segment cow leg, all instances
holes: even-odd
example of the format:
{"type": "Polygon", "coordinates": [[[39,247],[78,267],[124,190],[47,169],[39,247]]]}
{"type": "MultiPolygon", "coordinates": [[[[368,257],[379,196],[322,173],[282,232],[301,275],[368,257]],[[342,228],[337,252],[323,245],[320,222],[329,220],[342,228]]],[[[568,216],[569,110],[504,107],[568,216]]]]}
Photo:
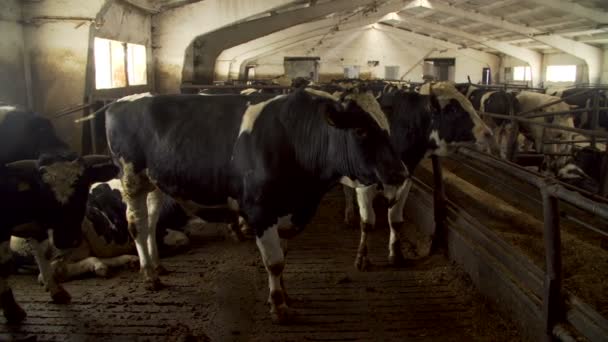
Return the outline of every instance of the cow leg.
{"type": "Polygon", "coordinates": [[[271,308],[270,312],[273,322],[283,324],[288,322],[292,313],[288,306],[281,279],[285,264],[284,255],[278,233],[278,228],[276,224],[262,232],[261,236],[257,234],[256,242],[269,277],[270,304],[271,308]]]}
{"type": "MultiPolygon", "coordinates": [[[[402,266],[406,262],[402,252],[400,234],[404,224],[403,213],[405,204],[412,185],[411,179],[408,179],[401,194],[394,205],[388,209],[388,218],[390,230],[389,251],[388,261],[390,265],[397,266],[402,266]]],[[[405,241],[409,246],[407,247],[411,248],[410,242],[405,241]]]]}
{"type": "Polygon", "coordinates": [[[345,224],[349,227],[354,226],[356,220],[355,211],[355,207],[354,203],[355,199],[355,190],[349,186],[343,185],[343,189],[345,197],[345,213],[344,220],[345,224]]]}
{"type": "Polygon", "coordinates": [[[123,187],[123,198],[127,206],[127,212],[128,230],[135,243],[139,258],[140,268],[144,282],[149,289],[156,290],[163,286],[155,270],[148,246],[148,218],[147,197],[148,193],[152,190],[149,181],[146,176],[133,173],[132,167],[126,167],[123,166],[123,176],[121,180],[123,187]]]}
{"type": "Polygon", "coordinates": [[[147,194],[148,222],[148,227],[147,246],[150,257],[151,265],[158,274],[167,274],[168,270],[161,264],[158,249],[156,229],[158,220],[160,215],[160,207],[163,194],[158,188],[147,194]]]}
{"type": "Polygon", "coordinates": [[[0,242],[0,306],[2,309],[6,320],[10,323],[15,323],[20,322],[26,317],[26,313],[15,300],[12,291],[8,282],[8,277],[10,276],[12,268],[11,262],[10,237],[5,240],[0,242]]]}
{"type": "Polygon", "coordinates": [[[355,262],[355,267],[360,271],[364,271],[368,269],[371,264],[368,258],[368,234],[374,227],[376,218],[373,206],[373,201],[376,195],[377,191],[375,186],[370,186],[363,188],[356,188],[357,202],[359,207],[360,217],[361,218],[360,223],[361,232],[360,241],[355,262]]]}
{"type": "Polygon", "coordinates": [[[40,242],[34,239],[27,239],[32,249],[36,262],[38,266],[44,282],[46,290],[50,292],[53,302],[60,304],[68,304],[71,300],[71,295],[59,284],[58,284],[50,262],[46,257],[44,248],[40,242]]]}
{"type": "MultiPolygon", "coordinates": [[[[55,278],[58,280],[69,280],[90,273],[94,273],[98,276],[102,277],[106,277],[108,273],[108,266],[104,264],[101,260],[96,257],[87,257],[83,259],[75,262],[69,262],[57,260],[51,263],[55,278]]],[[[42,279],[43,277],[41,273],[42,279]]]]}

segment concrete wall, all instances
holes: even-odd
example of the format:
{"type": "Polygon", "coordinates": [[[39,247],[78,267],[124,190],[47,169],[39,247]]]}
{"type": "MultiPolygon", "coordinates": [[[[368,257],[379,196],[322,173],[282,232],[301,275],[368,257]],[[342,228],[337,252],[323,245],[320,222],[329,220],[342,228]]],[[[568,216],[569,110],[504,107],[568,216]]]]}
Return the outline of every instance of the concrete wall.
{"type": "Polygon", "coordinates": [[[153,33],[155,64],[156,91],[163,93],[178,92],[182,79],[182,71],[189,44],[199,35],[215,30],[251,16],[267,11],[290,2],[290,0],[267,0],[261,1],[239,0],[205,0],[185,6],[167,11],[153,17],[153,33]]]}
{"type": "MultiPolygon", "coordinates": [[[[55,1],[27,2],[23,4],[23,16],[25,21],[29,23],[24,26],[24,39],[31,66],[33,108],[44,115],[51,117],[59,111],[87,102],[86,96],[94,93],[94,69],[86,69],[93,64],[92,38],[96,35],[101,37],[137,43],[151,46],[151,20],[149,16],[129,6],[103,0],[88,0],[86,6],[79,0],[53,0],[55,1]],[[44,17],[78,17],[84,20],[50,20],[44,17]],[[97,26],[91,23],[96,20],[97,26]]],[[[81,152],[83,124],[74,124],[74,119],[83,115],[81,111],[53,120],[55,127],[62,138],[76,151],[81,152]]],[[[148,80],[152,79],[152,66],[150,63],[148,80]]],[[[148,59],[152,61],[151,54],[148,59]]]]}
{"type": "MultiPolygon", "coordinates": [[[[321,46],[316,46],[318,39],[314,39],[310,42],[278,51],[256,58],[253,63],[257,64],[255,77],[268,78],[284,74],[283,61],[284,56],[320,56],[320,82],[343,77],[343,67],[353,65],[360,65],[360,78],[384,78],[385,66],[399,66],[401,76],[411,68],[412,70],[404,79],[418,82],[422,81],[422,66],[418,63],[432,49],[442,49],[436,46],[401,38],[398,32],[393,32],[366,27],[348,34],[330,38],[326,38],[321,46]],[[369,66],[367,61],[380,61],[377,66],[369,66]]],[[[484,60],[473,59],[466,55],[464,51],[450,49],[446,51],[433,53],[429,57],[446,58],[451,57],[456,58],[456,82],[466,82],[466,78],[469,74],[473,82],[481,81],[482,68],[490,66],[492,70],[498,71],[498,58],[488,58],[484,60]]]]}
{"type": "Polygon", "coordinates": [[[0,4],[0,30],[1,34],[0,45],[0,102],[12,104],[27,105],[27,91],[25,77],[24,50],[23,28],[19,22],[22,17],[21,5],[19,0],[3,0],[0,4]]]}
{"type": "Polygon", "coordinates": [[[603,59],[602,70],[601,83],[604,84],[608,84],[608,48],[607,48],[603,50],[603,59]]]}
{"type": "MultiPolygon", "coordinates": [[[[57,1],[25,2],[23,6],[24,21],[29,22],[24,28],[25,43],[31,66],[33,105],[34,109],[44,115],[51,116],[62,109],[84,103],[85,84],[89,46],[89,40],[91,21],[55,20],[48,20],[44,18],[49,16],[58,17],[70,16],[94,19],[104,3],[104,0],[90,0],[85,7],[79,0],[55,0],[57,1]]],[[[74,113],[74,116],[67,116],[53,121],[59,135],[76,151],[80,152],[82,125],[76,125],[72,120],[82,113],[74,113]]]]}

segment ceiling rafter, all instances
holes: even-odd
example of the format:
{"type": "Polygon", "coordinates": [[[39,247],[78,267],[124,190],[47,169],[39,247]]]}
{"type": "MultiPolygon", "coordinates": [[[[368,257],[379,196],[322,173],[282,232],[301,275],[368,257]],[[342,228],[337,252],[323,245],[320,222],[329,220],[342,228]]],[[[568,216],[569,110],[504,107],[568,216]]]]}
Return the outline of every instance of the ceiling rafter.
{"type": "MultiPolygon", "coordinates": [[[[476,11],[467,10],[448,4],[438,1],[423,1],[415,0],[405,8],[411,8],[415,6],[421,6],[433,11],[437,11],[464,18],[467,18],[476,22],[493,26],[508,31],[528,36],[544,45],[548,45],[552,47],[573,55],[586,61],[589,67],[590,81],[593,83],[599,82],[601,76],[602,54],[602,50],[596,47],[564,37],[544,32],[536,28],[513,23],[502,18],[492,16],[476,11]]],[[[497,38],[501,35],[500,33],[487,38],[497,38]]]]}
{"type": "Polygon", "coordinates": [[[577,3],[572,1],[558,0],[530,0],[534,3],[566,13],[591,20],[597,22],[597,23],[608,24],[608,12],[605,11],[599,8],[591,8],[585,7],[577,3]]]}
{"type": "Polygon", "coordinates": [[[406,17],[396,14],[391,16],[390,15],[390,20],[395,22],[418,26],[435,31],[438,31],[461,37],[471,41],[479,43],[503,53],[517,58],[526,62],[531,66],[533,78],[538,82],[540,74],[542,58],[541,54],[533,50],[524,48],[488,38],[480,35],[471,33],[436,23],[411,17],[406,17]]]}

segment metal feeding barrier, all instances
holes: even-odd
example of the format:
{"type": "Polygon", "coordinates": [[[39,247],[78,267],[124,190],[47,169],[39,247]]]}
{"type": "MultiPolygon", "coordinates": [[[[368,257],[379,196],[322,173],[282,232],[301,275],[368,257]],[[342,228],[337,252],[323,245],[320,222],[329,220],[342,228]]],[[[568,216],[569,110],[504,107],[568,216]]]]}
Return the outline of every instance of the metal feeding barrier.
{"type": "MultiPolygon", "coordinates": [[[[562,201],[608,221],[608,186],[607,182],[608,166],[608,146],[606,146],[605,156],[601,175],[600,186],[597,194],[592,194],[565,183],[561,183],[555,177],[546,177],[528,170],[513,162],[518,155],[525,156],[515,150],[509,151],[510,160],[505,160],[465,147],[458,148],[457,154],[467,158],[498,169],[515,178],[539,189],[541,200],[533,200],[542,206],[545,267],[542,294],[542,316],[545,340],[550,341],[556,338],[566,341],[573,340],[561,322],[568,320],[580,330],[591,329],[592,324],[584,320],[571,319],[571,313],[565,303],[562,282],[562,257],[559,202],[562,201]]],[[[608,107],[600,107],[599,103],[600,91],[608,89],[608,86],[600,88],[586,88],[571,95],[521,113],[508,115],[480,112],[479,115],[509,120],[514,128],[508,142],[509,148],[514,148],[520,123],[524,123],[581,134],[590,138],[565,141],[545,141],[543,132],[543,144],[570,144],[588,142],[594,149],[597,143],[606,143],[608,139],[608,132],[598,130],[600,111],[608,110],[608,107]],[[591,112],[591,129],[587,130],[548,123],[535,121],[534,118],[573,114],[571,113],[591,112]],[[579,95],[594,92],[592,107],[568,111],[537,114],[536,111],[579,95]]],[[[445,246],[446,233],[445,224],[447,217],[447,206],[440,162],[437,157],[432,157],[434,188],[433,196],[434,200],[435,234],[432,245],[434,250],[441,246],[445,246]]],[[[576,223],[589,230],[607,236],[608,232],[603,227],[597,228],[565,213],[564,218],[576,223]]],[[[587,317],[600,316],[596,312],[587,308],[575,300],[570,303],[579,314],[586,310],[587,317]]],[[[584,313],[578,317],[585,317],[584,313]]]]}
{"type": "MultiPolygon", "coordinates": [[[[565,317],[566,311],[562,293],[562,267],[559,200],[586,211],[608,221],[608,200],[602,201],[596,201],[586,197],[568,188],[553,178],[542,177],[511,162],[496,158],[487,154],[463,147],[459,149],[458,153],[468,158],[497,168],[515,178],[538,188],[542,199],[543,217],[544,226],[543,235],[545,250],[545,261],[546,265],[544,281],[543,302],[543,316],[545,332],[548,340],[552,339],[555,329],[565,317]]],[[[439,213],[443,211],[443,204],[438,194],[437,194],[439,213]]],[[[441,193],[444,186],[440,186],[436,191],[441,193]]],[[[589,229],[589,225],[581,225],[589,229]]],[[[434,172],[436,171],[434,162],[434,172]]]]}
{"type": "MultiPolygon", "coordinates": [[[[608,87],[596,87],[594,88],[584,88],[577,92],[526,111],[519,113],[511,113],[511,115],[498,114],[485,112],[478,112],[480,115],[495,118],[510,120],[512,125],[511,133],[508,138],[507,147],[507,159],[513,161],[520,157],[524,158],[533,156],[533,154],[527,153],[519,153],[516,147],[517,135],[519,132],[519,124],[523,123],[535,125],[543,127],[543,145],[554,145],[582,143],[588,142],[592,148],[596,149],[599,143],[604,143],[605,147],[603,165],[600,165],[601,169],[599,184],[597,193],[604,197],[608,197],[608,143],[608,132],[599,129],[599,120],[600,112],[604,111],[608,111],[608,107],[601,107],[600,102],[601,92],[608,90],[608,87]],[[591,114],[591,122],[590,129],[584,129],[571,127],[545,122],[540,122],[533,119],[568,115],[585,112],[591,114]],[[556,112],[538,113],[542,109],[588,93],[593,93],[591,107],[556,112]],[[589,138],[587,139],[559,141],[553,140],[546,140],[544,132],[547,128],[575,133],[589,138]]],[[[538,153],[539,158],[545,155],[566,156],[569,154],[555,153],[538,153]]]]}

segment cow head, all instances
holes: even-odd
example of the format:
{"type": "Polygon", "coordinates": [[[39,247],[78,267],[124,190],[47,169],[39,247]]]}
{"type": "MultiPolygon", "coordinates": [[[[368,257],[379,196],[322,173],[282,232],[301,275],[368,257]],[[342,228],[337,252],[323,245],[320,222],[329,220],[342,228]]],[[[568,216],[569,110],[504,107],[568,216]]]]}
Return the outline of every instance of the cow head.
{"type": "Polygon", "coordinates": [[[443,82],[432,85],[429,82],[422,87],[420,93],[424,95],[430,95],[433,115],[431,130],[429,137],[430,148],[429,149],[431,153],[439,156],[445,156],[455,147],[465,144],[476,144],[478,149],[490,152],[497,155],[499,154],[499,148],[494,138],[492,130],[487,126],[479,116],[468,99],[458,91],[452,84],[443,82]]]}
{"type": "Polygon", "coordinates": [[[81,226],[86,210],[86,205],[90,186],[94,183],[110,180],[118,174],[119,169],[111,163],[110,158],[105,156],[86,156],[82,158],[74,158],[70,155],[43,155],[37,160],[25,160],[12,163],[6,167],[14,171],[25,185],[36,190],[40,224],[49,231],[49,237],[54,245],[60,249],[76,247],[81,242],[82,236],[81,226]]]}
{"type": "Polygon", "coordinates": [[[380,182],[389,187],[402,185],[407,177],[407,171],[400,159],[390,140],[390,130],[387,118],[382,111],[372,92],[364,91],[354,88],[343,93],[340,99],[335,99],[326,112],[326,119],[329,124],[345,133],[345,155],[340,157],[346,158],[346,166],[343,175],[367,185],[380,182]]]}

